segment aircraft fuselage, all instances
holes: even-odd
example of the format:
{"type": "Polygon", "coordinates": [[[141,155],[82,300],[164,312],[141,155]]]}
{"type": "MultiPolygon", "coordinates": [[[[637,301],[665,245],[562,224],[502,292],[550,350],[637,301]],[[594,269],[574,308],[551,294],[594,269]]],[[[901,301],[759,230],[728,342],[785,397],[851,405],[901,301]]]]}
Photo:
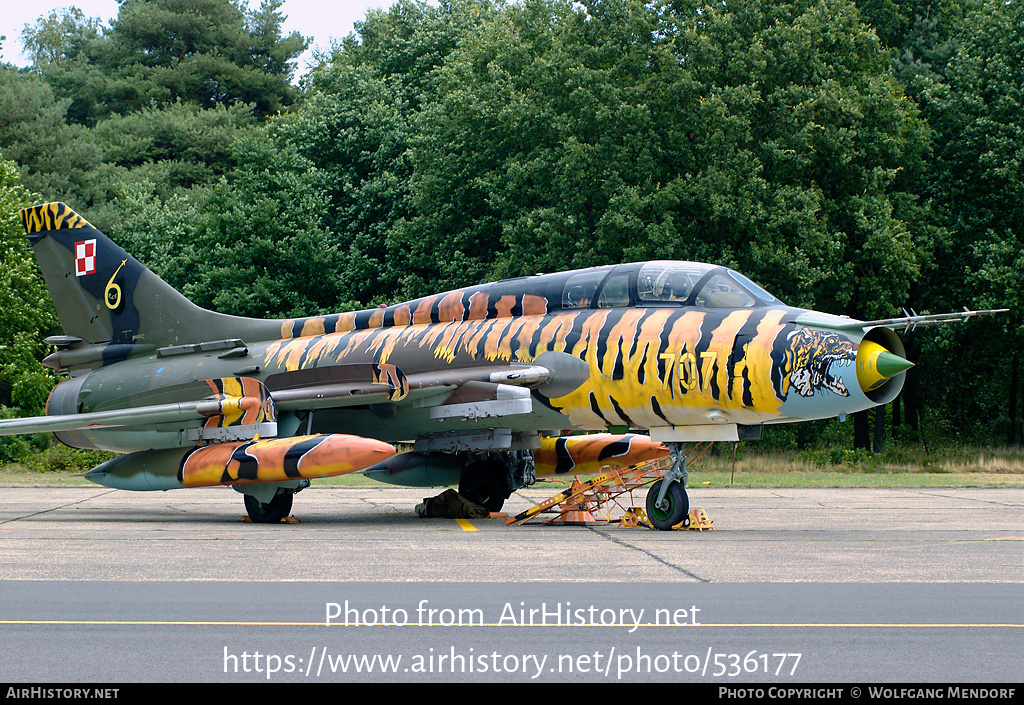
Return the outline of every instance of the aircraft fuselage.
{"type": "MultiPolygon", "coordinates": [[[[122,407],[141,392],[151,395],[147,403],[173,400],[175,391],[204,380],[243,376],[260,380],[276,399],[287,399],[288,391],[353,379],[373,368],[373,382],[391,384],[388,396],[368,394],[365,404],[332,405],[330,397],[294,405],[313,414],[294,421],[309,432],[344,432],[394,442],[499,427],[519,436],[563,430],[649,429],[658,440],[730,439],[763,424],[832,417],[865,409],[897,394],[903,378],[886,381],[884,389],[865,390],[857,375],[857,354],[862,332],[836,331],[820,324],[828,317],[785,306],[762,290],[740,291],[748,280],[717,266],[665,262],[628,264],[484,284],[384,308],[260,324],[259,331],[280,330],[280,339],[201,346],[168,347],[98,368],[66,383],[49,413],[87,412],[122,407]],[[570,356],[586,367],[573,384],[554,389],[517,390],[502,403],[499,385],[479,381],[478,371],[527,364],[552,351],[570,356]],[[678,300],[644,300],[645,282],[674,268],[694,269],[678,300]],[[450,378],[477,377],[475,396],[450,378]],[[717,276],[719,301],[700,295],[717,276]]],[[[194,444],[172,423],[132,429],[90,429],[60,434],[67,444],[123,451],[194,444]]],[[[868,334],[902,353],[894,333],[878,328],[868,334]]],[[[670,298],[665,282],[655,297],[670,298]]]]}

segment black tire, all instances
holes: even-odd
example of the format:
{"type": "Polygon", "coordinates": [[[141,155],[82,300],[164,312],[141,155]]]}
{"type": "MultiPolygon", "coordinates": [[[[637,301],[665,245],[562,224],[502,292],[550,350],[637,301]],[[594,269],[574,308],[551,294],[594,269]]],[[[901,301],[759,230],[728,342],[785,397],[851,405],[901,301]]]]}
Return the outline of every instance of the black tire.
{"type": "Polygon", "coordinates": [[[689,511],[689,500],[685,489],[681,483],[674,481],[670,484],[665,497],[668,506],[666,510],[658,509],[655,505],[664,480],[659,480],[651,488],[647,496],[646,507],[647,515],[653,526],[659,530],[670,530],[675,526],[686,519],[689,511]]]}
{"type": "Polygon", "coordinates": [[[466,499],[485,508],[489,512],[500,512],[504,502],[510,495],[506,479],[507,471],[503,463],[492,461],[481,461],[467,465],[461,472],[458,493],[466,499]]]}
{"type": "Polygon", "coordinates": [[[261,503],[254,497],[245,493],[244,498],[245,508],[251,520],[255,523],[277,523],[288,516],[291,510],[293,501],[293,493],[279,491],[269,503],[261,503]]]}

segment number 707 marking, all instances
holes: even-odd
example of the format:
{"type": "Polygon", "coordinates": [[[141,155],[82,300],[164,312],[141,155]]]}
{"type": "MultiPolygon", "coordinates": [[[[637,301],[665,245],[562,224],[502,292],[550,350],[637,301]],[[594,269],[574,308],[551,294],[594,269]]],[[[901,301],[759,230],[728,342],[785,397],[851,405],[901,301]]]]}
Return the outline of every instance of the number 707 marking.
{"type": "Polygon", "coordinates": [[[701,391],[709,388],[711,380],[717,360],[717,352],[713,351],[700,352],[701,362],[699,368],[694,353],[690,352],[661,353],[658,358],[666,361],[666,373],[663,379],[662,390],[667,390],[675,374],[678,383],[681,387],[691,390],[696,389],[700,377],[701,391]]]}

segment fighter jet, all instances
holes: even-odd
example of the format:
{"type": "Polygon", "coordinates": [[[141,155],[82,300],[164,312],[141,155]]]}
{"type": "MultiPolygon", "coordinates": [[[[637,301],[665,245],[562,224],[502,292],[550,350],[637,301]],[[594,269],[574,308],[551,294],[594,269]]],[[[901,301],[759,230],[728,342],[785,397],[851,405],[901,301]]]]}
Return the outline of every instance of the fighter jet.
{"type": "Polygon", "coordinates": [[[497,281],[371,310],[283,320],[257,320],[214,313],[192,303],[61,202],[21,210],[21,217],[63,328],[44,364],[67,376],[51,393],[44,417],[0,421],[0,435],[52,432],[68,446],[124,453],[87,472],[86,479],[110,487],[136,491],[229,485],[244,495],[245,508],[254,522],[278,521],[291,511],[293,497],[313,479],[353,472],[406,487],[458,485],[464,496],[496,512],[512,492],[542,476],[588,471],[612,463],[624,466],[670,454],[675,461],[663,479],[652,486],[646,504],[655,527],[669,529],[688,515],[686,442],[758,440],[765,425],[841,416],[889,402],[898,395],[910,364],[893,329],[968,318],[982,311],[865,321],[789,307],[739,272],[711,264],[671,261],[635,262],[497,281]],[[411,449],[398,455],[394,443],[411,449]]]}

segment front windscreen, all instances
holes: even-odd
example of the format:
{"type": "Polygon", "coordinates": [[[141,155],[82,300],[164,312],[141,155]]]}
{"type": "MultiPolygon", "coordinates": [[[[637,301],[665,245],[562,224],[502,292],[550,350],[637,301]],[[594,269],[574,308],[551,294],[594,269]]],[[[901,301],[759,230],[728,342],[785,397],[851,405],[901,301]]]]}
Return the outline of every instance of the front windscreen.
{"type": "Polygon", "coordinates": [[[733,277],[751,293],[763,302],[767,304],[778,303],[778,299],[756,283],[751,280],[747,277],[730,269],[729,273],[733,277]]]}

